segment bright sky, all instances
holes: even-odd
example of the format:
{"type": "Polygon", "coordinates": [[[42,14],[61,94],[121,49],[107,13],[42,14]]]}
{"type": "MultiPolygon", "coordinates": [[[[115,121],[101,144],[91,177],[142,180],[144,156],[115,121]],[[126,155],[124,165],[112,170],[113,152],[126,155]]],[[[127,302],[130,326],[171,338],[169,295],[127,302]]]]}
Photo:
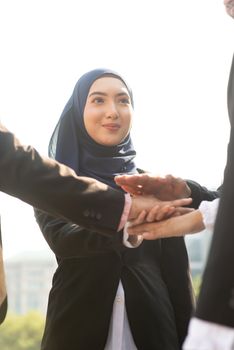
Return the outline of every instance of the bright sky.
{"type": "MultiPolygon", "coordinates": [[[[222,0],[169,0],[165,1],[145,0],[98,0],[39,0],[9,0],[0,2],[0,38],[1,50],[0,63],[0,120],[25,143],[34,145],[42,154],[47,154],[48,140],[64,106],[68,99],[79,76],[91,69],[99,67],[107,67],[117,70],[126,78],[133,90],[135,101],[135,119],[132,134],[138,155],[137,160],[138,166],[158,174],[171,173],[178,176],[193,179],[210,188],[217,187],[221,183],[226,154],[229,130],[226,102],[226,91],[229,72],[233,51],[233,40],[234,22],[226,15],[222,0]]],[[[5,258],[27,250],[48,249],[34,220],[32,208],[19,201],[1,193],[0,207],[5,258]]]]}

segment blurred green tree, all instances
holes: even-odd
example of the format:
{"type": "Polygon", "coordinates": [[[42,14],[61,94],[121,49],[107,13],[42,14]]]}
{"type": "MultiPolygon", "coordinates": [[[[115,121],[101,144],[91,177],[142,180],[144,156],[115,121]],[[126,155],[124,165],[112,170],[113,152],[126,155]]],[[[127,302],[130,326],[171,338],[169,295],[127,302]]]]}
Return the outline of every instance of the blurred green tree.
{"type": "Polygon", "coordinates": [[[8,314],[5,321],[0,328],[0,350],[39,350],[43,331],[44,327],[45,320],[43,315],[37,312],[32,311],[24,315],[8,314]]]}
{"type": "Polygon", "coordinates": [[[199,294],[202,281],[202,276],[200,275],[195,275],[197,276],[193,277],[193,286],[196,298],[198,298],[199,294]]]}

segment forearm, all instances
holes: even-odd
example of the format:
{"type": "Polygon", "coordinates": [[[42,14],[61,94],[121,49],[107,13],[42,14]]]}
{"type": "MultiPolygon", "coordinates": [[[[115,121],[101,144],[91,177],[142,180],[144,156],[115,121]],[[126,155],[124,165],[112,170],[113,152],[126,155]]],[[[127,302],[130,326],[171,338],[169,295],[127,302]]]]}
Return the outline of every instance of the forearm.
{"type": "Polygon", "coordinates": [[[124,206],[124,194],[109,187],[95,180],[88,178],[76,176],[73,170],[50,159],[41,157],[37,151],[31,147],[23,146],[15,137],[15,136],[0,125],[0,190],[6,193],[14,196],[34,206],[46,211],[54,215],[63,217],[68,220],[92,229],[103,232],[107,234],[111,234],[117,230],[124,206]],[[114,211],[115,215],[111,215],[114,211]]]}
{"type": "Polygon", "coordinates": [[[184,233],[182,234],[195,233],[202,231],[205,227],[203,220],[203,217],[200,211],[198,210],[196,210],[188,214],[182,215],[178,217],[177,216],[178,222],[178,227],[175,227],[176,233],[179,232],[184,233]]]}
{"type": "Polygon", "coordinates": [[[205,228],[204,225],[202,216],[200,210],[196,210],[188,214],[182,215],[177,217],[173,217],[167,220],[163,221],[157,223],[158,227],[157,229],[160,233],[162,237],[170,235],[171,236],[177,236],[186,235],[186,234],[199,232],[205,228]]]}

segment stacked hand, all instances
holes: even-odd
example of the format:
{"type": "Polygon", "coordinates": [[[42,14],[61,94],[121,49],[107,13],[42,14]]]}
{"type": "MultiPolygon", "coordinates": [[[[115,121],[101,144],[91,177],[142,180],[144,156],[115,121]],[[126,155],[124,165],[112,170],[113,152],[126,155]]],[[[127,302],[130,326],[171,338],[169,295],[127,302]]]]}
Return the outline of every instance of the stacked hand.
{"type": "Polygon", "coordinates": [[[154,239],[158,238],[183,235],[183,234],[191,232],[189,230],[191,219],[196,220],[199,225],[202,221],[199,212],[194,210],[194,209],[183,207],[191,204],[192,200],[189,196],[191,195],[191,191],[186,182],[180,178],[178,178],[168,175],[165,177],[154,176],[149,174],[143,174],[139,175],[129,175],[117,176],[115,179],[116,183],[132,195],[132,206],[129,217],[131,227],[127,228],[130,235],[142,235],[144,239],[154,239]],[[183,214],[183,219],[179,218],[183,214]]]}
{"type": "Polygon", "coordinates": [[[127,192],[133,195],[153,195],[162,201],[171,200],[190,197],[191,191],[187,184],[183,179],[169,175],[162,177],[158,176],[154,176],[150,174],[140,174],[138,175],[123,175],[115,177],[115,182],[127,192]]]}

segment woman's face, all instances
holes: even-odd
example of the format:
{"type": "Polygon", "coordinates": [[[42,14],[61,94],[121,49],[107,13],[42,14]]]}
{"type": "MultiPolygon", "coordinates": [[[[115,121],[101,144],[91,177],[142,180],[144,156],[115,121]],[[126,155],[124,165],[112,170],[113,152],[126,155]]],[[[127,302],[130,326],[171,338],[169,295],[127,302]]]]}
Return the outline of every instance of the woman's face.
{"type": "Polygon", "coordinates": [[[84,121],[85,127],[90,137],[100,144],[108,146],[118,145],[127,135],[130,131],[133,113],[133,109],[131,104],[131,100],[127,89],[124,83],[116,77],[101,77],[93,83],[89,91],[84,111],[84,121]]]}

